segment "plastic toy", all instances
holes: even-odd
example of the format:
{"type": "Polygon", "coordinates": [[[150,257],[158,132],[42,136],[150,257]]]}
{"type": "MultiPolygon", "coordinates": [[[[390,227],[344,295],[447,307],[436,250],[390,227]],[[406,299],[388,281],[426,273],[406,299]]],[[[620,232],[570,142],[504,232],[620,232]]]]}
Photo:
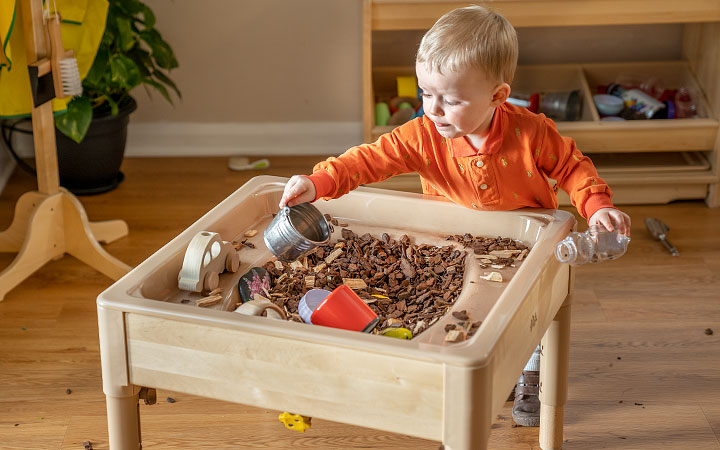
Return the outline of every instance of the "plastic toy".
{"type": "Polygon", "coordinates": [[[311,427],[311,417],[303,416],[298,414],[294,414],[287,412],[283,412],[277,418],[284,424],[286,428],[300,432],[304,432],[311,427]]]}
{"type": "Polygon", "coordinates": [[[241,277],[238,283],[238,292],[243,303],[250,301],[255,298],[255,294],[266,296],[270,296],[267,292],[270,288],[270,277],[266,270],[261,267],[253,267],[241,277]]]}
{"type": "Polygon", "coordinates": [[[218,287],[219,281],[219,274],[225,271],[236,272],[239,268],[239,256],[230,242],[223,241],[218,233],[206,231],[200,231],[190,242],[186,251],[181,270],[178,276],[178,288],[195,292],[210,291],[218,287]]]}
{"type": "Polygon", "coordinates": [[[413,76],[396,76],[397,87],[398,97],[410,97],[414,96],[417,89],[417,79],[413,76]]]}
{"type": "Polygon", "coordinates": [[[375,104],[375,126],[386,126],[390,117],[390,110],[388,104],[384,102],[379,102],[375,104]]]}
{"type": "Polygon", "coordinates": [[[405,339],[409,340],[413,338],[413,335],[411,331],[405,328],[388,328],[380,332],[383,336],[386,336],[401,339],[405,339]]]}

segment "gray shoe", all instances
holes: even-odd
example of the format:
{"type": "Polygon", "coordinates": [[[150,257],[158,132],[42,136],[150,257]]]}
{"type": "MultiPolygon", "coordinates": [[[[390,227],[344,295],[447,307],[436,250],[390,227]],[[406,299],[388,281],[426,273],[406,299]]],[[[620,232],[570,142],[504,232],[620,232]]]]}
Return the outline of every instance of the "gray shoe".
{"type": "Polygon", "coordinates": [[[539,382],[539,371],[523,371],[516,385],[515,391],[515,395],[512,412],[512,418],[519,426],[534,427],[539,426],[540,420],[539,382]]]}

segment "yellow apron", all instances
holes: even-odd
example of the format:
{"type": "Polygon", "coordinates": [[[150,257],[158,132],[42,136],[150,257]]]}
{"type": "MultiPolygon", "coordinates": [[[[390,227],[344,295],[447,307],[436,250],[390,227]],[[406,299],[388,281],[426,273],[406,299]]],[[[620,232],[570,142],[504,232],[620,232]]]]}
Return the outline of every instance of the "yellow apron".
{"type": "MultiPolygon", "coordinates": [[[[20,2],[25,0],[0,0],[0,118],[28,117],[32,108],[32,99],[26,57],[20,2]]],[[[63,45],[66,50],[72,49],[77,60],[81,79],[85,78],[93,62],[105,28],[108,6],[107,0],[45,0],[52,13],[55,5],[62,18],[61,29],[63,45]]],[[[70,98],[59,100],[53,99],[53,111],[64,111],[70,98]]]]}

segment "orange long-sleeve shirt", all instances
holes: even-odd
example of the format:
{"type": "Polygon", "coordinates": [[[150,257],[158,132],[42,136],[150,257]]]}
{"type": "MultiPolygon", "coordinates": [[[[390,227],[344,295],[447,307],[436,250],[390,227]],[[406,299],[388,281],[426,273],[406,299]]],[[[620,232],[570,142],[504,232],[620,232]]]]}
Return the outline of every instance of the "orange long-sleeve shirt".
{"type": "Polygon", "coordinates": [[[423,193],[433,195],[439,195],[470,208],[486,210],[510,210],[527,207],[558,208],[558,202],[554,189],[548,179],[557,180],[558,185],[568,193],[574,206],[586,220],[601,207],[613,207],[610,188],[598,175],[593,163],[577,149],[574,141],[559,134],[552,120],[505,102],[495,110],[488,135],[482,149],[478,151],[464,138],[447,139],[440,135],[431,121],[424,117],[417,118],[380,137],[376,142],[353,147],[337,158],[332,157],[316,165],[310,178],[316,187],[316,198],[336,198],[363,184],[378,182],[402,173],[418,172],[421,177],[423,193]]]}

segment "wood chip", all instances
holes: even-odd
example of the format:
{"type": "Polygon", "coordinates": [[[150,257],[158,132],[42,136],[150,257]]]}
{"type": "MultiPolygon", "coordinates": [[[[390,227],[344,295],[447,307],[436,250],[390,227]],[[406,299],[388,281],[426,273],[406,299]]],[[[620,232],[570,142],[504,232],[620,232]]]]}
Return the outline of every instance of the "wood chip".
{"type": "Polygon", "coordinates": [[[485,271],[484,276],[480,276],[480,278],[490,281],[498,282],[502,282],[503,280],[502,275],[498,272],[486,272],[485,271]]]}
{"type": "Polygon", "coordinates": [[[315,276],[306,276],[304,279],[306,287],[313,288],[315,287],[315,276]]]}
{"type": "Polygon", "coordinates": [[[420,329],[421,330],[425,325],[425,321],[421,319],[416,324],[413,330],[413,334],[416,335],[420,329]]]}
{"type": "Polygon", "coordinates": [[[367,285],[363,279],[359,278],[343,278],[343,284],[347,285],[349,287],[354,290],[360,290],[367,289],[367,285]]]}
{"type": "Polygon", "coordinates": [[[288,265],[294,270],[296,270],[304,268],[303,264],[299,261],[298,262],[297,260],[292,262],[288,265]]]}
{"type": "Polygon", "coordinates": [[[210,291],[208,295],[213,295],[222,294],[224,291],[224,289],[220,287],[216,288],[211,291],[210,291]]]}
{"type": "Polygon", "coordinates": [[[252,237],[256,235],[257,235],[258,231],[254,229],[250,230],[248,230],[244,232],[244,236],[247,237],[252,237]]]}
{"type": "Polygon", "coordinates": [[[450,342],[461,342],[465,340],[465,336],[466,334],[464,330],[462,329],[454,328],[456,329],[449,330],[446,335],[445,337],[445,341],[450,342]]]}
{"type": "Polygon", "coordinates": [[[205,307],[214,305],[221,302],[223,300],[223,296],[220,294],[215,294],[197,300],[196,302],[196,306],[201,307],[205,307]]]}
{"type": "Polygon", "coordinates": [[[491,264],[491,266],[489,267],[496,269],[503,269],[507,266],[504,265],[498,264],[491,264]]]}
{"type": "Polygon", "coordinates": [[[284,270],[283,263],[277,260],[273,262],[273,263],[276,269],[281,271],[284,270]]]}
{"type": "Polygon", "coordinates": [[[327,267],[326,263],[322,263],[313,268],[313,270],[316,274],[317,273],[321,271],[327,267]]]}
{"type": "Polygon", "coordinates": [[[493,260],[498,259],[498,256],[490,254],[476,254],[475,257],[479,259],[486,259],[493,260]]]}
{"type": "Polygon", "coordinates": [[[494,255],[498,257],[505,258],[511,258],[515,255],[521,253],[521,251],[519,250],[494,250],[490,252],[490,255],[494,255]]]}
{"type": "Polygon", "coordinates": [[[516,261],[522,261],[528,255],[529,251],[528,249],[523,249],[519,255],[517,256],[516,261]]]}
{"type": "Polygon", "coordinates": [[[383,323],[384,328],[391,327],[398,327],[402,326],[403,322],[402,320],[395,318],[389,318],[383,323]]]}
{"type": "Polygon", "coordinates": [[[452,314],[453,317],[458,320],[465,321],[469,319],[469,317],[466,310],[461,310],[463,311],[453,311],[452,314]]]}
{"type": "Polygon", "coordinates": [[[343,252],[342,248],[337,248],[331,252],[325,259],[326,264],[331,264],[337,257],[343,253],[343,252]]]}

